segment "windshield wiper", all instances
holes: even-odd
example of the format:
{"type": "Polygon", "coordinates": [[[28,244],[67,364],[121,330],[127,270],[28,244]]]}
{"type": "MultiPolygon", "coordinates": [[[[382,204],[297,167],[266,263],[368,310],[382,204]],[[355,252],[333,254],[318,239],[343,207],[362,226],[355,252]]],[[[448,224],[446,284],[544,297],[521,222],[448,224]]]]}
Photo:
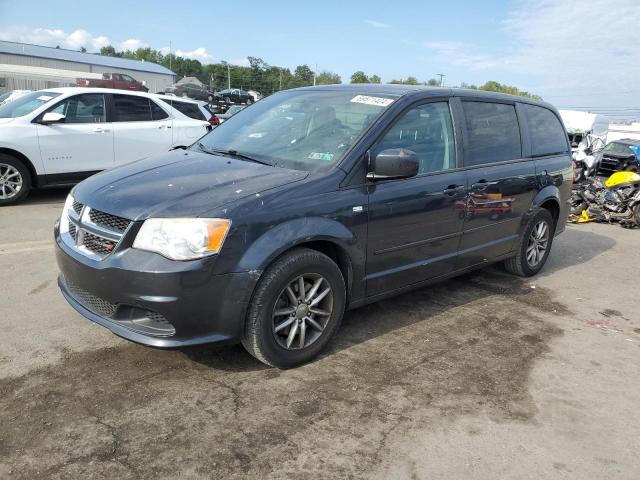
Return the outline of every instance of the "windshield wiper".
{"type": "Polygon", "coordinates": [[[217,154],[230,156],[242,159],[269,166],[273,166],[273,164],[269,162],[244,154],[232,149],[227,150],[221,149],[210,148],[205,145],[201,142],[199,142],[198,145],[201,150],[206,153],[213,154],[217,154]]]}

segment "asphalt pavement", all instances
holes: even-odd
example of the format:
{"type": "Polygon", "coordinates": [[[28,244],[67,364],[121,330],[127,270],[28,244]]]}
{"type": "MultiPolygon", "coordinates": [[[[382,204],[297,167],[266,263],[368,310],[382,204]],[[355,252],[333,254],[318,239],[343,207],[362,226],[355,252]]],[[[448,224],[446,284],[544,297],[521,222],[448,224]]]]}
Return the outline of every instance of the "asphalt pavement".
{"type": "Polygon", "coordinates": [[[35,192],[24,204],[0,209],[0,420],[0,478],[154,478],[282,478],[567,479],[640,479],[640,414],[640,307],[637,296],[640,231],[599,224],[571,226],[555,242],[548,264],[538,277],[522,280],[493,267],[347,313],[341,329],[328,351],[312,364],[286,371],[265,367],[236,346],[164,351],[132,344],[81,317],[66,304],[57,288],[52,229],[68,191],[35,192]]]}

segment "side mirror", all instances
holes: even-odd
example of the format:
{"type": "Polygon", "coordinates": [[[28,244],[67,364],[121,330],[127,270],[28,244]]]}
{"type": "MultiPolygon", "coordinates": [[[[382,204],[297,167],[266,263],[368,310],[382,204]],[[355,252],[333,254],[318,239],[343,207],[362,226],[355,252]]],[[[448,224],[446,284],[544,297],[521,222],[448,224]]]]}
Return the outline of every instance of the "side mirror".
{"type": "Polygon", "coordinates": [[[380,152],[371,161],[367,175],[367,179],[374,180],[408,178],[417,175],[419,170],[419,160],[416,153],[408,149],[400,148],[398,149],[387,149],[380,152]]]}
{"type": "Polygon", "coordinates": [[[147,84],[146,80],[143,80],[142,83],[143,86],[146,86],[147,84]]]}
{"type": "Polygon", "coordinates": [[[44,125],[48,125],[58,123],[64,123],[66,118],[65,115],[58,113],[50,112],[48,112],[44,114],[39,123],[44,125]]]}

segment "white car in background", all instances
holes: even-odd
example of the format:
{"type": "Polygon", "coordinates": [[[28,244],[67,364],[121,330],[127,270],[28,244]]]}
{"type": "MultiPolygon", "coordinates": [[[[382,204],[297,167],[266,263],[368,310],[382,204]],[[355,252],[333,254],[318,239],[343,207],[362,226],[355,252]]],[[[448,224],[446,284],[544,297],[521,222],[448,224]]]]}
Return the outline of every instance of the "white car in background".
{"type": "Polygon", "coordinates": [[[189,117],[194,119],[207,121],[212,126],[216,126],[220,123],[214,113],[211,111],[208,103],[204,101],[193,100],[167,95],[158,94],[158,99],[168,105],[172,108],[189,117]]]}
{"type": "Polygon", "coordinates": [[[16,202],[25,197],[30,189],[73,184],[99,171],[121,165],[177,147],[190,145],[207,133],[210,125],[207,121],[192,119],[158,99],[156,94],[111,89],[67,87],[48,89],[30,93],[0,107],[0,206],[16,202]]]}
{"type": "Polygon", "coordinates": [[[14,100],[26,94],[31,92],[31,90],[13,90],[4,93],[0,95],[0,106],[1,106],[14,100]]]}

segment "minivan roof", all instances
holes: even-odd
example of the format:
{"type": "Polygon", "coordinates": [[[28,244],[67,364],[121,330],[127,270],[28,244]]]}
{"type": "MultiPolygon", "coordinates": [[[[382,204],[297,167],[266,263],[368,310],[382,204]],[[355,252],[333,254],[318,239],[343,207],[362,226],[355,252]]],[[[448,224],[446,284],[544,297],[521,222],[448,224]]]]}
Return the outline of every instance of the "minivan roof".
{"type": "Polygon", "coordinates": [[[525,97],[507,94],[473,89],[455,88],[433,87],[414,85],[390,84],[336,84],[318,86],[302,87],[295,90],[342,90],[356,94],[376,95],[375,94],[391,95],[399,97],[416,95],[425,96],[452,96],[482,98],[497,100],[514,101],[543,106],[554,109],[556,108],[545,102],[532,99],[525,97]]]}

